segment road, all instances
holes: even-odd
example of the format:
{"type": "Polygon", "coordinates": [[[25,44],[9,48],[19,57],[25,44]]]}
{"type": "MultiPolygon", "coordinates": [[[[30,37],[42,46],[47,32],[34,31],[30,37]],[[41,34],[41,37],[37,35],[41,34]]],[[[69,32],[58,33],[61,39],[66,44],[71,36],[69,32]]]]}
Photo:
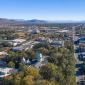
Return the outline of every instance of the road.
{"type": "MultiPolygon", "coordinates": [[[[79,58],[79,54],[82,54],[82,52],[78,52],[76,53],[74,52],[74,56],[76,61],[76,70],[75,68],[76,74],[76,81],[77,85],[85,85],[84,77],[83,72],[83,60],[82,62],[79,58]]],[[[79,39],[75,34],[75,30],[76,32],[75,28],[81,26],[79,25],[77,26],[73,26],[73,42],[79,39]]],[[[74,51],[77,49],[79,48],[79,45],[75,45],[74,43],[74,51]]]]}
{"type": "MultiPolygon", "coordinates": [[[[75,54],[76,64],[76,79],[77,85],[85,85],[84,75],[83,66],[83,62],[81,54],[84,54],[81,52],[76,52],[78,53],[73,53],[75,54]]],[[[75,47],[75,49],[79,49],[77,48],[75,47]]],[[[78,47],[78,46],[77,45],[77,47],[78,47]]]]}
{"type": "Polygon", "coordinates": [[[83,61],[81,61],[80,62],[78,53],[75,53],[75,58],[76,56],[75,60],[76,58],[76,79],[77,85],[85,85],[83,82],[82,84],[80,83],[84,81],[83,68],[83,61]]]}

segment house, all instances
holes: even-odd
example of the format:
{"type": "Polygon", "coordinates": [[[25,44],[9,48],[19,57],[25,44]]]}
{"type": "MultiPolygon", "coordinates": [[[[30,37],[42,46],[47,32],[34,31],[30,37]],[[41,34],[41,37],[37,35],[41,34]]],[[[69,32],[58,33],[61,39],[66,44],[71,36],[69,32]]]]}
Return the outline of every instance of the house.
{"type": "Polygon", "coordinates": [[[37,62],[42,62],[43,60],[43,55],[42,54],[37,52],[36,55],[36,59],[39,61],[37,62]]]}
{"type": "Polygon", "coordinates": [[[47,42],[51,42],[50,38],[40,37],[34,40],[36,41],[34,42],[38,41],[36,42],[42,42],[40,43],[47,42]]]}
{"type": "Polygon", "coordinates": [[[74,40],[74,44],[79,45],[85,45],[85,37],[80,37],[82,38],[78,38],[75,42],[74,40]]]}
{"type": "Polygon", "coordinates": [[[62,33],[69,33],[69,30],[63,29],[65,30],[60,30],[57,32],[62,33]]]}
{"type": "Polygon", "coordinates": [[[41,32],[37,29],[33,29],[31,32],[31,34],[39,34],[41,32]]]}
{"type": "Polygon", "coordinates": [[[10,68],[6,67],[4,68],[0,68],[0,78],[2,78],[10,75],[16,72],[17,72],[17,70],[13,68],[10,68]]]}
{"type": "Polygon", "coordinates": [[[48,63],[47,57],[49,56],[44,56],[40,53],[37,52],[36,54],[36,58],[38,62],[34,64],[36,65],[33,65],[37,68],[39,68],[44,65],[48,63]]]}
{"type": "Polygon", "coordinates": [[[26,41],[25,39],[21,39],[17,38],[19,39],[15,39],[9,42],[11,45],[16,46],[26,41]]]}
{"type": "Polygon", "coordinates": [[[21,39],[17,38],[19,39],[14,39],[13,42],[20,43],[27,41],[25,39],[21,39]]]}
{"type": "Polygon", "coordinates": [[[39,68],[44,65],[48,63],[45,55],[44,57],[41,53],[37,52],[36,54],[36,58],[31,62],[31,65],[33,65],[37,68],[39,68]]]}
{"type": "Polygon", "coordinates": [[[45,55],[44,57],[41,53],[37,52],[35,56],[35,59],[31,60],[27,59],[27,60],[23,57],[21,61],[21,63],[27,64],[31,66],[33,65],[34,66],[38,68],[42,66],[43,65],[47,64],[48,62],[45,55]]]}
{"type": "Polygon", "coordinates": [[[49,34],[56,33],[58,30],[59,29],[53,28],[52,29],[47,27],[42,27],[44,28],[40,29],[40,32],[49,34]]]}
{"type": "Polygon", "coordinates": [[[79,40],[75,40],[77,41],[74,41],[74,44],[79,45],[79,40]]]}
{"type": "Polygon", "coordinates": [[[17,51],[22,51],[24,49],[21,47],[14,47],[13,46],[12,51],[16,52],[17,51]]]}
{"type": "Polygon", "coordinates": [[[8,64],[4,61],[1,61],[0,59],[0,67],[6,67],[7,65],[8,64]]]}
{"type": "Polygon", "coordinates": [[[26,59],[23,57],[21,61],[21,63],[26,63],[26,59]]]}
{"type": "Polygon", "coordinates": [[[7,55],[7,52],[2,51],[1,53],[0,51],[0,56],[5,55],[7,55]]]}
{"type": "Polygon", "coordinates": [[[23,57],[21,61],[21,63],[27,64],[31,64],[30,60],[28,58],[27,60],[23,57]]]}
{"type": "Polygon", "coordinates": [[[51,46],[55,46],[60,47],[64,46],[64,41],[62,40],[53,40],[50,44],[51,46]]]}
{"type": "Polygon", "coordinates": [[[47,41],[44,37],[40,37],[36,39],[35,40],[35,41],[40,42],[47,42],[47,41]]]}
{"type": "Polygon", "coordinates": [[[3,51],[1,52],[0,53],[0,58],[4,58],[8,55],[7,52],[3,51]]]}
{"type": "Polygon", "coordinates": [[[79,40],[79,44],[85,44],[85,37],[81,37],[79,40]]]}
{"type": "Polygon", "coordinates": [[[43,61],[43,57],[41,53],[36,53],[35,60],[34,58],[31,62],[28,58],[27,60],[23,57],[21,61],[22,63],[27,64],[34,64],[38,62],[42,62],[43,61]]]}

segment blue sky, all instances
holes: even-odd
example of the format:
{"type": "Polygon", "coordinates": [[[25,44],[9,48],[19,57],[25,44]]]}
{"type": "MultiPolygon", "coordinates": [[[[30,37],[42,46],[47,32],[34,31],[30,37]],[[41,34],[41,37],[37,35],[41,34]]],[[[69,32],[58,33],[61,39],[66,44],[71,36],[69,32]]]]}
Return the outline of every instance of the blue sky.
{"type": "Polygon", "coordinates": [[[0,17],[3,18],[19,19],[35,19],[50,20],[85,20],[85,0],[0,0],[0,17]]]}

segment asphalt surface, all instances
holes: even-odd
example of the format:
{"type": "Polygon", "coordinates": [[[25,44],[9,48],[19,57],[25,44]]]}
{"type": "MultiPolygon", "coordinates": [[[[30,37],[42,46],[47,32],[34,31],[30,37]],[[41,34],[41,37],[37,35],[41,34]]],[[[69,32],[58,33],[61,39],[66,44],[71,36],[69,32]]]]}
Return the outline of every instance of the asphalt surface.
{"type": "MultiPolygon", "coordinates": [[[[82,52],[77,52],[76,54],[75,52],[76,65],[76,79],[77,85],[85,85],[84,75],[83,68],[83,61],[82,57],[84,56],[81,56],[82,52]]],[[[78,49],[76,47],[75,45],[75,49],[78,49]]]]}

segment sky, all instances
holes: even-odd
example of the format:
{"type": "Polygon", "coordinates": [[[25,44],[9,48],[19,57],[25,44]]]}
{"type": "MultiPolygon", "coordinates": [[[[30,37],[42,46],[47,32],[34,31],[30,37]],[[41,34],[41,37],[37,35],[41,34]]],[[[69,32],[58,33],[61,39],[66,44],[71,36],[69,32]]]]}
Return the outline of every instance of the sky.
{"type": "Polygon", "coordinates": [[[32,19],[47,20],[85,20],[85,0],[0,0],[0,18],[18,19],[24,19],[28,20],[32,19]]]}

